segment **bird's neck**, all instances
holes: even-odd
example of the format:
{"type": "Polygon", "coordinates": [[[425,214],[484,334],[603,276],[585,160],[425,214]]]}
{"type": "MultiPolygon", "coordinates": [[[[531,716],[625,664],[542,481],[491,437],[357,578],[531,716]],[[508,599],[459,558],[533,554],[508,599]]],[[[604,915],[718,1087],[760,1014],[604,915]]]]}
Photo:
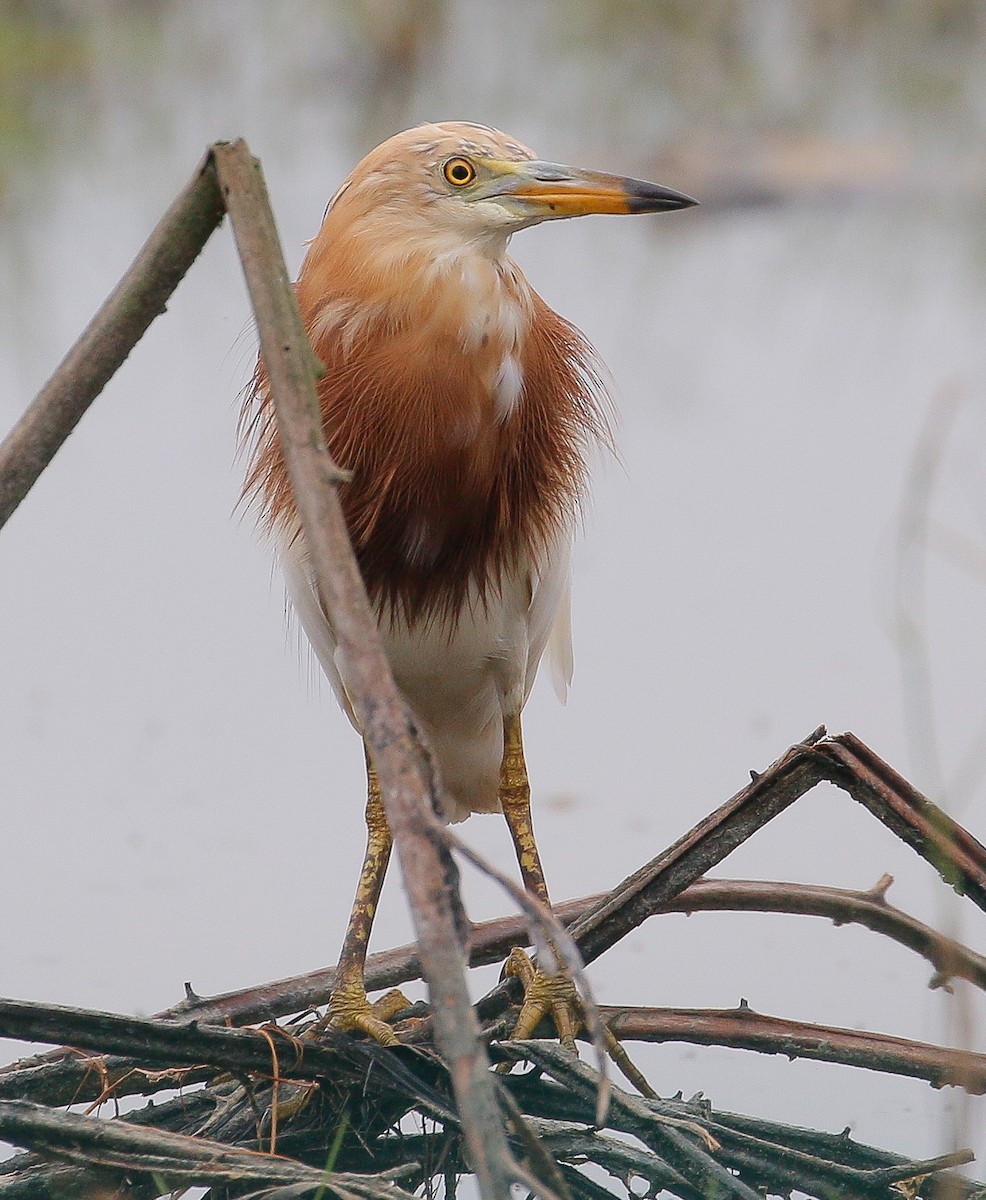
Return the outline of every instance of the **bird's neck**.
{"type": "Polygon", "coordinates": [[[505,342],[507,351],[531,316],[531,288],[507,254],[507,236],[499,233],[469,239],[430,230],[427,237],[407,238],[394,229],[384,238],[377,231],[364,232],[338,240],[319,236],[306,259],[298,285],[300,303],[320,329],[328,330],[347,307],[352,315],[340,320],[351,339],[361,323],[380,320],[390,331],[410,323],[419,328],[427,327],[434,338],[458,340],[467,355],[486,347],[491,339],[505,342]]]}

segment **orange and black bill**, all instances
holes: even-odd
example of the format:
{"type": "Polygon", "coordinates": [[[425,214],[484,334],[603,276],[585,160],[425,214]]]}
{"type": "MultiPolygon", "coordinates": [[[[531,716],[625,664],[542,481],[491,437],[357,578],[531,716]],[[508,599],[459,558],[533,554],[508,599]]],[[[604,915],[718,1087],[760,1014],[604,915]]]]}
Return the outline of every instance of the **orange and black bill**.
{"type": "Polygon", "coordinates": [[[566,217],[601,213],[610,214],[630,214],[672,211],[697,205],[696,200],[671,188],[641,180],[538,161],[513,164],[514,172],[510,194],[541,210],[544,216],[566,217]]]}

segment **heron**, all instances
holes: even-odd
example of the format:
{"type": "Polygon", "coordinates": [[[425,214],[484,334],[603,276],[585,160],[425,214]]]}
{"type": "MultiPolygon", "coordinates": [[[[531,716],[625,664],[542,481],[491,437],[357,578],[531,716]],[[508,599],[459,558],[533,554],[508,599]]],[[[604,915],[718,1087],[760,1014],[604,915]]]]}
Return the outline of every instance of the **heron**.
{"type": "MultiPolygon", "coordinates": [[[[314,351],[326,368],[316,384],[326,440],[334,460],[352,474],[340,493],[344,516],[397,687],[432,753],[442,786],[445,821],[459,821],[474,813],[503,812],[525,887],[547,906],[550,902],[532,822],[520,717],[542,658],[549,660],[555,689],[564,701],[572,674],[570,568],[573,533],[587,490],[587,459],[595,444],[609,442],[608,401],[601,365],[586,338],[539,297],[507,250],[512,234],[543,221],[593,214],[644,214],[684,209],[696,202],[676,190],[635,179],[543,161],[517,139],[484,125],[453,121],[420,125],[389,138],[363,158],[333,196],[301,267],[295,293],[314,351]]],[[[347,684],[347,667],[318,594],[273,417],[266,372],[260,360],[248,395],[247,420],[256,437],[246,484],[274,541],[293,607],[332,688],[358,732],[362,716],[347,684]]],[[[389,1022],[407,1003],[399,992],[368,1002],[364,959],[393,844],[371,755],[367,749],[366,853],[325,1019],[329,1025],[392,1045],[397,1039],[389,1022]]],[[[527,1036],[550,1013],[563,1042],[573,1048],[579,1017],[560,973],[515,967],[527,990],[514,1035],[527,1036]]]]}

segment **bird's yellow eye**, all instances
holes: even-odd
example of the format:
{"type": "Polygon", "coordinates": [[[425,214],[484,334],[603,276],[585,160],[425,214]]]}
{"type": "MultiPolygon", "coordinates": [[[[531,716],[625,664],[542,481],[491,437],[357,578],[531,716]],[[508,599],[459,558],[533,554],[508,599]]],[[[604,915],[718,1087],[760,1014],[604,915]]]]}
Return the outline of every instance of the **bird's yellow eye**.
{"type": "Polygon", "coordinates": [[[451,184],[458,187],[466,186],[473,181],[476,175],[475,167],[468,159],[461,157],[455,157],[448,160],[443,167],[444,178],[451,184]]]}

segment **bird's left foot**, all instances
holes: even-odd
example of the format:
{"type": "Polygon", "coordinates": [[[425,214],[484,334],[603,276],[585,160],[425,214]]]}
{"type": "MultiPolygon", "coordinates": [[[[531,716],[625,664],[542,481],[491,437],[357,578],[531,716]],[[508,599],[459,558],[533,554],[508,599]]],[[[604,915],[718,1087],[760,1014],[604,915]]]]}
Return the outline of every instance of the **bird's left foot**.
{"type": "Polygon", "coordinates": [[[511,1040],[523,1040],[531,1037],[543,1018],[550,1015],[555,1025],[560,1043],[577,1055],[575,1037],[584,1024],[581,1003],[575,984],[569,975],[563,972],[549,975],[536,968],[527,953],[518,946],[511,951],[504,968],[504,975],[520,978],[524,991],[524,1001],[511,1035],[511,1040]]]}
{"type": "MultiPolygon", "coordinates": [[[[504,967],[504,975],[519,978],[524,988],[525,998],[510,1038],[516,1041],[531,1037],[542,1020],[550,1014],[556,1028],[560,1044],[578,1056],[575,1038],[585,1025],[582,1001],[571,977],[565,973],[549,975],[538,970],[524,949],[514,947],[504,967]]],[[[649,1098],[657,1098],[657,1094],[630,1058],[623,1046],[606,1024],[602,1021],[602,1032],[608,1054],[624,1075],[641,1094],[649,1098]]],[[[509,1073],[512,1064],[502,1063],[496,1070],[509,1073]]]]}

